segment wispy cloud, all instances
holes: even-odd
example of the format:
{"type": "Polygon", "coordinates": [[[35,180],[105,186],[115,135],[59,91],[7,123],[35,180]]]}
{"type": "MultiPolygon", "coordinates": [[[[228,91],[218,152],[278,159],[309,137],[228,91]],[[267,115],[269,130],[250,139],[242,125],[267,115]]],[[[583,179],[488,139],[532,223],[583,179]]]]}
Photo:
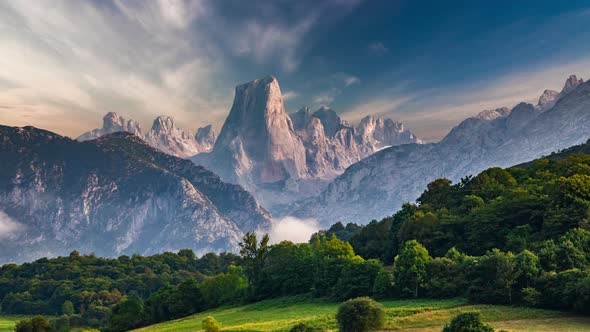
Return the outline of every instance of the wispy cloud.
{"type": "Polygon", "coordinates": [[[342,92],[340,89],[336,88],[333,87],[316,95],[312,98],[312,103],[316,106],[328,105],[332,103],[336,97],[337,96],[342,92]]]}
{"type": "Polygon", "coordinates": [[[294,91],[284,91],[286,92],[282,93],[283,99],[286,101],[291,100],[298,97],[299,95],[300,94],[294,91]]]}
{"type": "MultiPolygon", "coordinates": [[[[352,122],[357,121],[367,114],[376,114],[392,118],[402,122],[422,139],[426,141],[438,141],[453,127],[466,118],[476,115],[483,110],[504,107],[512,107],[521,102],[537,103],[539,97],[545,89],[552,89],[560,91],[566,78],[571,74],[576,74],[580,77],[588,78],[590,72],[585,68],[590,68],[590,58],[583,58],[573,62],[557,64],[550,67],[537,67],[519,71],[515,71],[497,78],[461,84],[453,84],[435,89],[408,92],[398,91],[393,96],[378,96],[368,97],[366,102],[361,102],[343,113],[343,117],[352,122]]],[[[405,91],[409,91],[411,87],[407,87],[405,91]]]]}
{"type": "Polygon", "coordinates": [[[148,2],[115,0],[74,2],[62,0],[33,2],[20,1],[0,3],[0,107],[14,111],[0,113],[0,123],[10,125],[33,125],[73,136],[99,125],[103,114],[109,111],[121,112],[148,125],[155,115],[165,114],[175,117],[180,126],[194,129],[207,123],[220,124],[227,114],[233,97],[233,87],[244,79],[236,68],[236,58],[263,66],[275,74],[292,72],[299,67],[313,40],[313,32],[317,25],[349,12],[359,1],[344,1],[298,2],[285,6],[273,3],[252,1],[231,3],[206,0],[157,0],[148,2]],[[275,63],[279,72],[275,73],[275,63]]]}
{"type": "Polygon", "coordinates": [[[386,47],[383,42],[382,42],[376,41],[378,42],[373,42],[368,45],[368,49],[370,53],[381,56],[386,54],[389,52],[389,48],[386,47]]]}
{"type": "Polygon", "coordinates": [[[384,97],[364,103],[360,103],[345,111],[340,115],[346,120],[353,123],[360,121],[364,116],[371,115],[381,117],[386,116],[390,116],[396,112],[400,107],[412,99],[412,96],[400,96],[388,98],[384,97]]]}
{"type": "Polygon", "coordinates": [[[358,77],[354,76],[350,75],[352,76],[349,76],[344,79],[344,83],[347,87],[351,85],[360,83],[360,79],[358,77]]]}

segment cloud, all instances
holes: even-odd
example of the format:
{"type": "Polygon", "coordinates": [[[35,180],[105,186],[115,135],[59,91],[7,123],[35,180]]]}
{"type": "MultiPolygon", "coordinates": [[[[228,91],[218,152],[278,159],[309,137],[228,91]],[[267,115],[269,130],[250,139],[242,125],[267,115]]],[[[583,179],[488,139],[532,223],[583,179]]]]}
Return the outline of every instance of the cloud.
{"type": "Polygon", "coordinates": [[[373,42],[368,45],[368,49],[372,54],[379,55],[379,56],[387,54],[389,51],[389,49],[381,42],[373,42]]]}
{"type": "Polygon", "coordinates": [[[349,76],[345,78],[344,81],[345,86],[347,87],[351,85],[360,83],[360,79],[358,77],[354,76],[349,76]]]}
{"type": "Polygon", "coordinates": [[[387,98],[383,97],[378,99],[358,104],[340,114],[342,117],[350,122],[354,123],[360,121],[364,117],[368,115],[379,116],[386,116],[392,114],[401,106],[411,100],[414,96],[401,96],[397,97],[393,97],[387,98]]]}
{"type": "Polygon", "coordinates": [[[33,125],[73,136],[98,125],[103,114],[109,111],[124,111],[141,122],[149,124],[155,115],[166,114],[175,117],[181,126],[196,127],[222,119],[231,105],[231,85],[224,89],[219,89],[225,59],[206,34],[193,31],[192,27],[199,22],[208,9],[203,1],[182,1],[164,0],[144,3],[115,0],[112,5],[83,2],[56,1],[35,3],[13,2],[0,4],[0,40],[0,80],[11,82],[12,87],[0,90],[0,106],[14,109],[14,112],[0,112],[0,123],[12,125],[33,125]]]}
{"type": "Polygon", "coordinates": [[[312,98],[312,103],[316,106],[324,105],[328,105],[332,103],[334,101],[335,97],[341,93],[341,90],[333,87],[317,95],[312,98]]]}
{"type": "Polygon", "coordinates": [[[20,231],[25,227],[11,218],[5,213],[6,212],[0,210],[0,239],[4,239],[8,238],[16,233],[20,231]]]}
{"type": "Polygon", "coordinates": [[[273,244],[283,241],[290,241],[296,243],[303,243],[308,241],[313,233],[317,232],[320,228],[318,221],[313,219],[300,219],[289,216],[278,219],[273,219],[270,232],[268,233],[270,237],[270,242],[273,244]]]}
{"type": "Polygon", "coordinates": [[[386,94],[368,96],[342,113],[343,118],[353,123],[358,121],[366,115],[375,115],[391,118],[402,123],[424,141],[432,142],[440,140],[445,135],[455,126],[465,119],[476,115],[483,110],[504,107],[512,107],[521,102],[537,103],[539,97],[546,88],[561,91],[565,80],[570,74],[576,74],[580,77],[587,78],[589,73],[585,68],[590,68],[590,58],[583,58],[575,61],[543,67],[534,67],[512,72],[501,76],[458,84],[452,84],[430,89],[418,89],[412,84],[404,84],[385,90],[386,94]]]}
{"type": "Polygon", "coordinates": [[[282,94],[284,100],[287,101],[298,97],[299,95],[300,94],[294,91],[287,91],[282,94]]]}
{"type": "Polygon", "coordinates": [[[235,56],[248,58],[253,60],[257,63],[271,65],[277,63],[283,72],[292,73],[300,66],[302,59],[312,47],[316,36],[314,32],[317,27],[337,20],[351,11],[361,1],[340,1],[326,0],[319,1],[274,2],[260,1],[231,2],[231,8],[224,8],[223,3],[217,10],[216,21],[212,22],[215,34],[235,56]],[[231,11],[238,14],[231,16],[222,15],[231,11]]]}

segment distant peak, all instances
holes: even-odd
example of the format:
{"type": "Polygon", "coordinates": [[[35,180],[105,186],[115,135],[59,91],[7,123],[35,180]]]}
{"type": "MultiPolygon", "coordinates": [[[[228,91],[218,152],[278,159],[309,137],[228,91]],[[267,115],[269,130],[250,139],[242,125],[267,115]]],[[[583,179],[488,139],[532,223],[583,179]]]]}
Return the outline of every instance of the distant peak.
{"type": "Polygon", "coordinates": [[[584,83],[583,79],[578,79],[577,76],[572,74],[566,80],[563,88],[561,92],[561,94],[566,94],[572,91],[577,88],[580,84],[584,83]]]}
{"type": "Polygon", "coordinates": [[[505,107],[489,110],[485,110],[476,115],[475,118],[483,120],[494,120],[494,119],[506,116],[511,112],[509,108],[505,107]]]}
{"type": "Polygon", "coordinates": [[[267,76],[267,77],[256,79],[246,83],[241,84],[236,87],[237,90],[250,88],[251,87],[255,87],[259,85],[272,85],[276,84],[278,86],[279,84],[278,80],[273,76],[267,76]]]}
{"type": "Polygon", "coordinates": [[[160,131],[168,132],[175,128],[175,124],[174,119],[168,116],[161,115],[156,118],[153,123],[152,128],[153,130],[160,131]]]}

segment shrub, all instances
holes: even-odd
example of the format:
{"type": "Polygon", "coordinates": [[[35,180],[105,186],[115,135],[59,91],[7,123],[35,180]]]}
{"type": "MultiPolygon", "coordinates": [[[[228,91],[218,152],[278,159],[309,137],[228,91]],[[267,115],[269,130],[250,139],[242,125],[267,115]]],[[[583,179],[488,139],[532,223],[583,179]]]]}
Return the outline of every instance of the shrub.
{"type": "Polygon", "coordinates": [[[450,323],[443,328],[442,332],[494,332],[494,329],[490,325],[482,323],[480,313],[473,311],[471,312],[465,312],[461,313],[452,319],[450,323]]]}
{"type": "Polygon", "coordinates": [[[538,306],[541,302],[541,300],[542,294],[534,288],[532,287],[526,287],[521,290],[522,300],[525,305],[530,307],[534,307],[538,306]]]}
{"type": "Polygon", "coordinates": [[[295,325],[288,331],[293,332],[314,332],[315,330],[311,327],[309,326],[305,323],[299,323],[295,325]]]}
{"type": "Polygon", "coordinates": [[[74,313],[74,307],[72,302],[68,300],[67,300],[63,303],[62,308],[62,314],[67,316],[75,314],[74,313]]]}
{"type": "Polygon", "coordinates": [[[221,325],[211,316],[207,316],[202,322],[202,329],[206,332],[217,332],[221,331],[221,325]]]}
{"type": "Polygon", "coordinates": [[[34,318],[22,320],[17,323],[15,328],[15,332],[47,332],[51,330],[50,322],[45,317],[41,316],[35,316],[34,318]]]}
{"type": "Polygon", "coordinates": [[[384,325],[384,311],[381,305],[370,298],[366,297],[359,297],[361,298],[352,299],[345,302],[339,307],[336,317],[340,330],[344,332],[361,332],[379,329],[384,325]]]}

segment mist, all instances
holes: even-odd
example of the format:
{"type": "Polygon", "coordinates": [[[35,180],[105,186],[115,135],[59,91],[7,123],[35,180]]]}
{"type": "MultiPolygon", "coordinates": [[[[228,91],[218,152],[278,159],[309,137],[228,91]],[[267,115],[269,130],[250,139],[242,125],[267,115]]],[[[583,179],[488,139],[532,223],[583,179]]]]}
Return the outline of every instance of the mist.
{"type": "Polygon", "coordinates": [[[0,239],[4,239],[17,232],[23,228],[23,226],[19,223],[15,221],[6,214],[5,212],[0,210],[0,239]]]}
{"type": "Polygon", "coordinates": [[[275,244],[284,241],[290,241],[294,243],[301,243],[308,242],[312,234],[316,232],[320,229],[319,222],[314,219],[301,219],[289,216],[277,219],[273,219],[271,229],[268,233],[270,237],[270,243],[275,244]]]}

